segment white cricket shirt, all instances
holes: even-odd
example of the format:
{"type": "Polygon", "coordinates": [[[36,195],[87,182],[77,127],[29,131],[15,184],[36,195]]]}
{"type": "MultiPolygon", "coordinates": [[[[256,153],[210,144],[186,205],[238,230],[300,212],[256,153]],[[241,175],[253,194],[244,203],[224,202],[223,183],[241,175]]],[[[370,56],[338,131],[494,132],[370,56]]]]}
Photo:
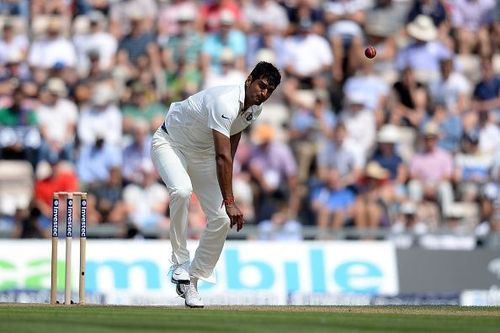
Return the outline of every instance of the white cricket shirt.
{"type": "Polygon", "coordinates": [[[173,145],[194,151],[202,151],[207,152],[214,151],[214,146],[212,130],[216,130],[226,136],[229,137],[240,132],[250,125],[260,114],[262,110],[262,105],[256,105],[249,108],[243,112],[243,108],[245,96],[245,87],[243,83],[239,85],[233,85],[214,87],[199,92],[180,102],[176,102],[172,103],[166,117],[165,124],[173,145]]]}

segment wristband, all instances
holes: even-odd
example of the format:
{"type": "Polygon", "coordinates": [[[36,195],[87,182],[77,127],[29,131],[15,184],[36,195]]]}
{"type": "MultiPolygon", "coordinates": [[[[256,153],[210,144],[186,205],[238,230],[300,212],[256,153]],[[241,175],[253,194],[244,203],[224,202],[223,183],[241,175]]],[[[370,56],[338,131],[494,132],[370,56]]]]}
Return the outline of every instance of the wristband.
{"type": "Polygon", "coordinates": [[[235,197],[229,197],[231,198],[224,199],[223,202],[224,206],[226,206],[231,205],[235,203],[234,198],[235,197]]]}

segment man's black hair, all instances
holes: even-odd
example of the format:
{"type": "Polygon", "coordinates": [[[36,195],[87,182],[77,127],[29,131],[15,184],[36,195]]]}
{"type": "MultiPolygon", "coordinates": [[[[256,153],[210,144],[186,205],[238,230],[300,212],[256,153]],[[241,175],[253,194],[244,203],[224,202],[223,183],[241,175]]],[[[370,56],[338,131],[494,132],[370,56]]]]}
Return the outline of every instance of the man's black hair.
{"type": "Polygon", "coordinates": [[[250,74],[253,81],[264,78],[268,79],[268,83],[276,88],[280,83],[281,79],[281,75],[278,69],[272,64],[267,62],[261,61],[256,65],[250,74]]]}

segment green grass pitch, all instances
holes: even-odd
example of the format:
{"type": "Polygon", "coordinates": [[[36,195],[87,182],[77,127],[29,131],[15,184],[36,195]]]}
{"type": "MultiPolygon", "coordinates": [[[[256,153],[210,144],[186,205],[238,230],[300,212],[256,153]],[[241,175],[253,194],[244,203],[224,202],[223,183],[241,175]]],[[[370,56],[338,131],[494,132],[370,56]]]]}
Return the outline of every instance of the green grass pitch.
{"type": "Polygon", "coordinates": [[[12,304],[0,304],[0,333],[21,333],[25,332],[48,333],[69,333],[90,332],[94,333],[161,332],[255,332],[262,333],[266,332],[305,333],[328,332],[340,333],[349,332],[402,332],[406,333],[417,332],[431,333],[448,332],[459,333],[463,332],[500,333],[500,307],[491,307],[411,306],[318,307],[278,306],[225,306],[219,307],[211,306],[204,309],[188,309],[179,307],[99,306],[87,305],[83,306],[75,305],[69,307],[44,305],[12,304]]]}

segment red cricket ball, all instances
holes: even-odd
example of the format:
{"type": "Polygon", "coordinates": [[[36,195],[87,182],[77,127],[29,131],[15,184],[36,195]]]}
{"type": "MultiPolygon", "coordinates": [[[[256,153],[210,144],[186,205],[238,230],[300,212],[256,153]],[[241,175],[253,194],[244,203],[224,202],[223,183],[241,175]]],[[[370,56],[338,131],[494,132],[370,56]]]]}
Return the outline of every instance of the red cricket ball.
{"type": "Polygon", "coordinates": [[[366,57],[372,59],[370,58],[374,58],[376,55],[376,51],[375,47],[371,46],[369,46],[365,49],[365,53],[364,51],[366,57]]]}

